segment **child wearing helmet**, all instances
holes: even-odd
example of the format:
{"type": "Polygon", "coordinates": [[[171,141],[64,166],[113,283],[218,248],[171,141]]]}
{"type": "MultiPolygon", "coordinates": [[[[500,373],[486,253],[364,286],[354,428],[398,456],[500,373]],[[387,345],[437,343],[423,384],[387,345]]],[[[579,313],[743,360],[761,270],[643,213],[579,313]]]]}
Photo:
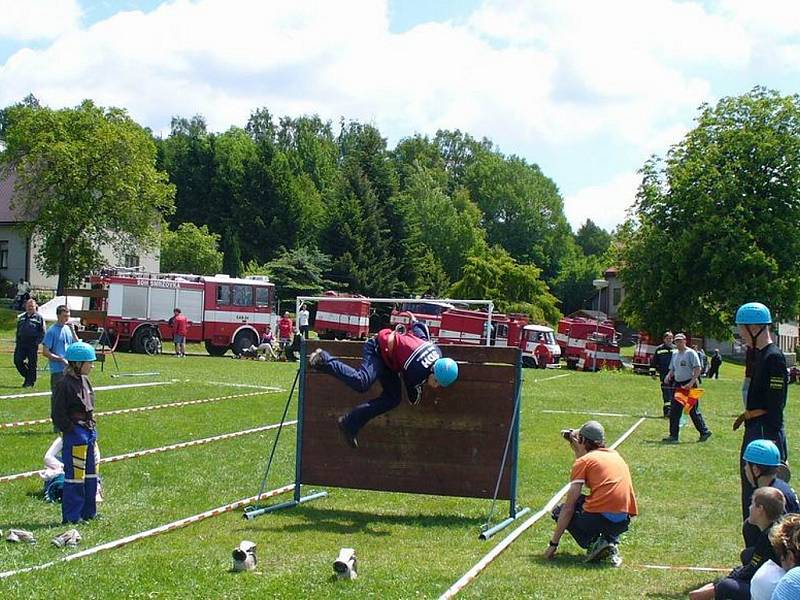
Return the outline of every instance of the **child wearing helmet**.
{"type": "Polygon", "coordinates": [[[427,383],[432,387],[448,387],[458,378],[458,364],[451,359],[442,357],[442,351],[429,340],[427,325],[414,320],[408,331],[401,329],[384,329],[364,344],[361,366],[354,368],[334,358],[328,352],[318,349],[308,358],[311,367],[332,375],[356,391],[362,393],[367,392],[376,380],[380,382],[383,389],[379,396],[357,406],[346,415],[339,417],[338,426],[344,440],[352,448],[358,448],[357,435],[361,428],[374,418],[397,407],[404,397],[414,406],[421,400],[423,386],[427,383]]]}
{"type": "Polygon", "coordinates": [[[55,391],[54,408],[54,421],[63,435],[62,457],[65,476],[62,503],[62,523],[76,523],[94,518],[96,514],[97,468],[94,447],[97,440],[97,434],[93,417],[95,396],[88,377],[96,357],[94,349],[84,342],[74,342],[67,347],[64,357],[68,362],[63,379],[59,383],[55,391]]]}
{"type": "Polygon", "coordinates": [[[784,409],[786,402],[788,387],[788,378],[784,354],[777,345],[773,343],[770,332],[772,321],[771,313],[765,305],[758,302],[749,302],[739,307],[735,317],[740,336],[752,351],[752,362],[750,366],[750,380],[745,397],[745,411],[736,420],[733,426],[734,431],[744,424],[744,434],[741,450],[740,473],[742,493],[742,505],[743,517],[747,516],[749,498],[754,489],[747,479],[745,472],[744,451],[750,442],[760,439],[772,440],[779,450],[781,461],[787,461],[787,446],[784,425],[784,409]]]}

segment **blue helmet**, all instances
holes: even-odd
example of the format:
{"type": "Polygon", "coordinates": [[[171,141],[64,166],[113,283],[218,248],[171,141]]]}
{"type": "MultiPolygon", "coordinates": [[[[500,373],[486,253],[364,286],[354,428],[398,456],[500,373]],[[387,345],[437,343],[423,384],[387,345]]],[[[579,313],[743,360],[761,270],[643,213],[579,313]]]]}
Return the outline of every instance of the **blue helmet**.
{"type": "Polygon", "coordinates": [[[453,359],[447,358],[439,358],[434,364],[433,373],[437,381],[441,386],[446,387],[452,384],[458,378],[458,365],[453,359]]]}
{"type": "Polygon", "coordinates": [[[764,325],[773,323],[770,311],[764,304],[757,302],[750,302],[740,306],[736,313],[735,321],[737,325],[764,325]]]}
{"type": "Polygon", "coordinates": [[[756,465],[772,467],[777,467],[781,465],[780,454],[779,450],[775,443],[769,440],[759,439],[749,443],[745,449],[743,457],[745,461],[756,465]]]}
{"type": "Polygon", "coordinates": [[[65,355],[66,360],[72,362],[90,362],[96,360],[96,354],[94,348],[87,343],[78,341],[80,342],[75,342],[69,345],[66,350],[65,355]]]}

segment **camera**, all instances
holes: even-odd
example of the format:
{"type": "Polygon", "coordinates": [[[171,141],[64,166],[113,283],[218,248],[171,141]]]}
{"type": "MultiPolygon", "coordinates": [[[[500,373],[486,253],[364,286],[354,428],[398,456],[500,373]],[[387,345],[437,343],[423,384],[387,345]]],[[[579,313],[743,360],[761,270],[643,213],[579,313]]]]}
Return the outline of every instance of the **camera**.
{"type": "Polygon", "coordinates": [[[568,441],[571,439],[571,436],[573,432],[573,429],[565,429],[560,431],[560,433],[563,438],[568,441]]]}

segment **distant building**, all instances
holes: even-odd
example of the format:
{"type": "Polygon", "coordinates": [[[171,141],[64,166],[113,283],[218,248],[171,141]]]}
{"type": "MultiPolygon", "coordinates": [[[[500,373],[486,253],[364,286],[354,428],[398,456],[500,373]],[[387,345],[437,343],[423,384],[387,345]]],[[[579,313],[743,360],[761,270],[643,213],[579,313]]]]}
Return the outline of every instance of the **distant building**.
{"type": "MultiPolygon", "coordinates": [[[[0,276],[15,283],[21,278],[30,282],[34,289],[57,289],[57,276],[47,276],[37,268],[34,260],[37,250],[35,241],[25,235],[19,226],[24,220],[19,217],[11,207],[16,180],[13,170],[0,167],[0,276]]],[[[140,266],[147,271],[157,272],[159,268],[159,252],[149,253],[142,252],[123,256],[117,256],[110,246],[104,245],[101,250],[109,265],[132,267],[140,266]]]]}
{"type": "Polygon", "coordinates": [[[606,314],[611,320],[618,320],[619,307],[624,297],[624,287],[622,282],[618,276],[618,271],[616,267],[610,267],[604,271],[603,278],[608,282],[608,286],[596,292],[592,301],[592,309],[606,314]]]}

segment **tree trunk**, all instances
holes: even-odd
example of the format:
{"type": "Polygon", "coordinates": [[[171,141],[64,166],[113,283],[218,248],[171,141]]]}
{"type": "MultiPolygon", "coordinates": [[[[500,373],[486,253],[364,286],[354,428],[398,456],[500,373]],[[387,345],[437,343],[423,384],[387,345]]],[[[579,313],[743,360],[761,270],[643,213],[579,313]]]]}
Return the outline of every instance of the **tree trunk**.
{"type": "Polygon", "coordinates": [[[68,285],[70,274],[70,266],[67,252],[64,252],[61,256],[59,263],[58,277],[56,295],[63,295],[63,291],[68,285]]]}

